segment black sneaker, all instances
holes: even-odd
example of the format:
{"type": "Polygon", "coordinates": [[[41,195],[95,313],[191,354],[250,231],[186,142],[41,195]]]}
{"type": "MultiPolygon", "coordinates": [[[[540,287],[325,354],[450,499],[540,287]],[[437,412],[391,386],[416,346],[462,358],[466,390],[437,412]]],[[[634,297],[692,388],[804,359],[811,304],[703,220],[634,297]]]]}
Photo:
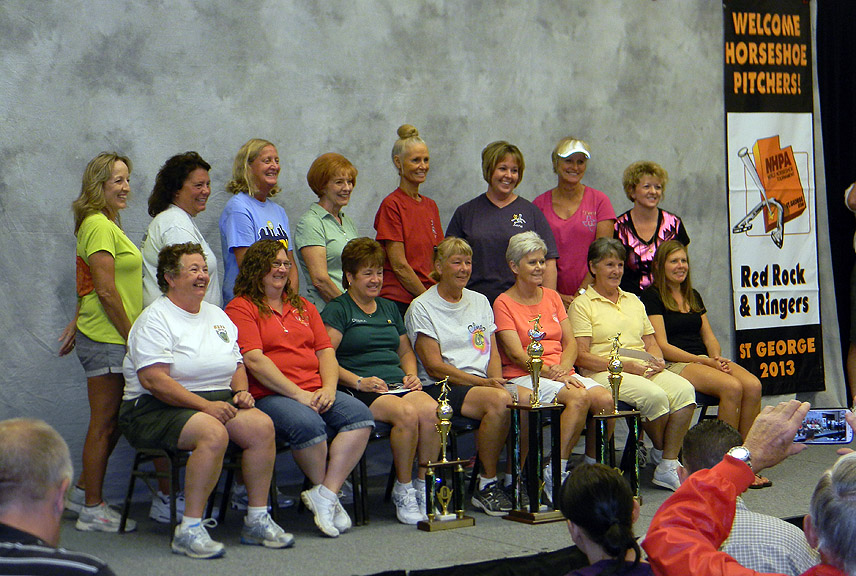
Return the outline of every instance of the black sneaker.
{"type": "Polygon", "coordinates": [[[471,500],[473,506],[491,516],[501,516],[506,514],[512,510],[512,506],[511,502],[506,495],[500,488],[498,483],[495,481],[488,484],[481,490],[477,490],[471,500]]]}
{"type": "MultiPolygon", "coordinates": [[[[530,501],[525,486],[521,486],[521,494],[520,492],[521,500],[521,510],[529,511],[529,505],[530,501]]],[[[502,489],[511,504],[513,509],[514,496],[513,491],[513,487],[511,483],[507,485],[503,485],[502,489]]]]}

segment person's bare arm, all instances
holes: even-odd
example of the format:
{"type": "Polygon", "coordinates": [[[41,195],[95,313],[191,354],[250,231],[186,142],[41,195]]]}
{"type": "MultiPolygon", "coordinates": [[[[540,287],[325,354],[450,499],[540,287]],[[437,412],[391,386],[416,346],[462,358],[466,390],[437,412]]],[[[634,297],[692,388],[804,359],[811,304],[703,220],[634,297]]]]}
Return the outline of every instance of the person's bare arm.
{"type": "Polygon", "coordinates": [[[502,348],[507,358],[511,360],[515,365],[524,370],[528,371],[527,363],[529,358],[517,332],[514,330],[500,330],[496,332],[497,342],[502,348]]]}
{"type": "Polygon", "coordinates": [[[73,317],[63,331],[58,339],[60,343],[59,352],[59,356],[63,356],[69,353],[74,349],[76,334],[76,325],[79,313],[79,301],[78,301],[75,313],[73,317]]]}
{"type": "Polygon", "coordinates": [[[241,247],[233,247],[232,251],[236,259],[237,264],[238,268],[240,268],[245,254],[248,248],[248,247],[245,246],[241,247]]]}
{"type": "Polygon", "coordinates": [[[244,352],[243,357],[245,366],[262,385],[279,394],[297,400],[305,405],[310,406],[312,394],[302,389],[283,374],[270,358],[264,355],[261,349],[255,349],[244,352]]]}
{"type": "Polygon", "coordinates": [[[404,288],[415,297],[426,291],[426,289],[423,285],[406,259],[404,243],[395,241],[384,241],[384,245],[392,270],[404,288]]]}
{"type": "MultiPolygon", "coordinates": [[[[382,393],[388,391],[388,384],[382,379],[375,376],[366,376],[362,377],[343,367],[337,361],[338,367],[338,381],[341,385],[358,391],[382,393]]],[[[326,331],[330,339],[334,351],[337,351],[344,335],[337,329],[325,324],[326,331]]]]}
{"type": "Polygon", "coordinates": [[[307,267],[312,285],[316,288],[325,302],[328,302],[334,298],[342,294],[342,289],[334,283],[329,274],[327,264],[327,251],[325,246],[305,246],[300,249],[300,254],[307,267]]]}
{"type": "Polygon", "coordinates": [[[555,258],[545,259],[545,268],[543,274],[542,286],[555,291],[557,287],[557,278],[558,274],[557,269],[557,263],[555,258]]]}
{"type": "Polygon", "coordinates": [[[294,293],[299,293],[299,274],[296,261],[294,254],[292,250],[288,250],[287,255],[292,264],[288,276],[291,289],[294,293]]]}
{"type": "Polygon", "coordinates": [[[92,276],[94,291],[98,297],[108,318],[126,342],[131,324],[118,291],[115,284],[115,259],[108,251],[98,251],[89,256],[89,265],[92,276]]]}

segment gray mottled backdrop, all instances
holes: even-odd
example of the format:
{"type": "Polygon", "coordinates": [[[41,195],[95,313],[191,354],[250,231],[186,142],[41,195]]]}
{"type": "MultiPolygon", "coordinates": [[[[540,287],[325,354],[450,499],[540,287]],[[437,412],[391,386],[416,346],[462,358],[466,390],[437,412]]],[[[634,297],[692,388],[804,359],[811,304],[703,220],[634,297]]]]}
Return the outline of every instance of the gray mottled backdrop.
{"type": "MultiPolygon", "coordinates": [[[[691,237],[695,275],[725,350],[731,348],[731,311],[725,181],[721,51],[722,4],[708,0],[513,0],[499,3],[480,0],[300,0],[40,1],[4,0],[0,5],[0,310],[0,386],[0,417],[43,416],[66,436],[78,461],[88,418],[85,379],[76,357],[58,358],[56,337],[74,313],[74,241],[70,208],[86,162],[101,150],[117,150],[134,160],[132,202],[121,218],[131,240],[139,242],[148,223],[146,200],[158,167],[170,154],[197,149],[212,165],[212,197],[197,223],[215,249],[219,247],[217,220],[227,197],[224,187],[235,151],[251,136],[277,142],[283,165],[281,202],[294,221],[314,199],[304,180],[310,162],[320,153],[334,150],[347,156],[361,171],[349,210],[363,234],[372,235],[373,217],[380,200],[398,184],[389,154],[400,123],[416,124],[430,147],[432,169],[423,192],[437,200],[445,224],[458,204],[484,191],[479,154],[485,143],[502,138],[520,145],[528,164],[519,192],[529,199],[556,184],[548,156],[558,138],[570,134],[589,140],[594,151],[585,182],[608,193],[618,213],[631,207],[621,190],[621,171],[630,162],[645,158],[660,162],[672,175],[663,206],[683,217],[691,237]]],[[[828,385],[839,389],[842,381],[834,315],[826,308],[828,385]]],[[[111,464],[111,477],[126,473],[128,449],[123,443],[111,464]]],[[[820,208],[822,280],[826,274],[825,206],[820,208]]],[[[842,401],[837,392],[826,403],[842,401]]]]}

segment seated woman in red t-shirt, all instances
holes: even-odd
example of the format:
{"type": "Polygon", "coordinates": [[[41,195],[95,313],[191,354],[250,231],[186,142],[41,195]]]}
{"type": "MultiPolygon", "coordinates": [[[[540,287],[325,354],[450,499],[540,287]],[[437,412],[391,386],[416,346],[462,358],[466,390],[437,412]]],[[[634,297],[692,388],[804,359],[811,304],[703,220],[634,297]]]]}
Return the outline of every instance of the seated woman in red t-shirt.
{"type": "Polygon", "coordinates": [[[316,308],[291,290],[288,275],[292,265],[284,246],[277,240],[260,240],[247,249],[235,285],[235,297],[226,308],[226,312],[238,328],[238,341],[248,374],[249,388],[257,407],[272,418],[278,439],[289,441],[295,461],[314,486],[301,494],[302,501],[315,515],[315,523],[326,536],[335,537],[351,527],[351,520],[338,500],[337,493],[365,450],[374,421],[371,412],[364,404],[351,396],[337,391],[338,365],[330,340],[316,308]],[[328,451],[327,427],[337,431],[328,451]]]}

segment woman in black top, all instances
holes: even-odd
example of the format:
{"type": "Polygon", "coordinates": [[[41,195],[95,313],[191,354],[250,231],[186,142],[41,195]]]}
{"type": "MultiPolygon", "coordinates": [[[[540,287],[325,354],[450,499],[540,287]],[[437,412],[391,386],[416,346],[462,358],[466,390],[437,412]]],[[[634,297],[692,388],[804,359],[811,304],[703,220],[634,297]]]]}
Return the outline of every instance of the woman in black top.
{"type": "Polygon", "coordinates": [[[667,369],[689,380],[698,391],[719,398],[718,418],[737,428],[744,437],[761,409],[761,385],[759,379],[742,367],[722,356],[721,347],[710,326],[701,295],[691,287],[690,266],[686,247],[675,239],[662,244],[657,251],[654,260],[653,284],[641,294],[641,299],[645,305],[649,319],[655,330],[655,337],[667,363],[667,369]]]}

